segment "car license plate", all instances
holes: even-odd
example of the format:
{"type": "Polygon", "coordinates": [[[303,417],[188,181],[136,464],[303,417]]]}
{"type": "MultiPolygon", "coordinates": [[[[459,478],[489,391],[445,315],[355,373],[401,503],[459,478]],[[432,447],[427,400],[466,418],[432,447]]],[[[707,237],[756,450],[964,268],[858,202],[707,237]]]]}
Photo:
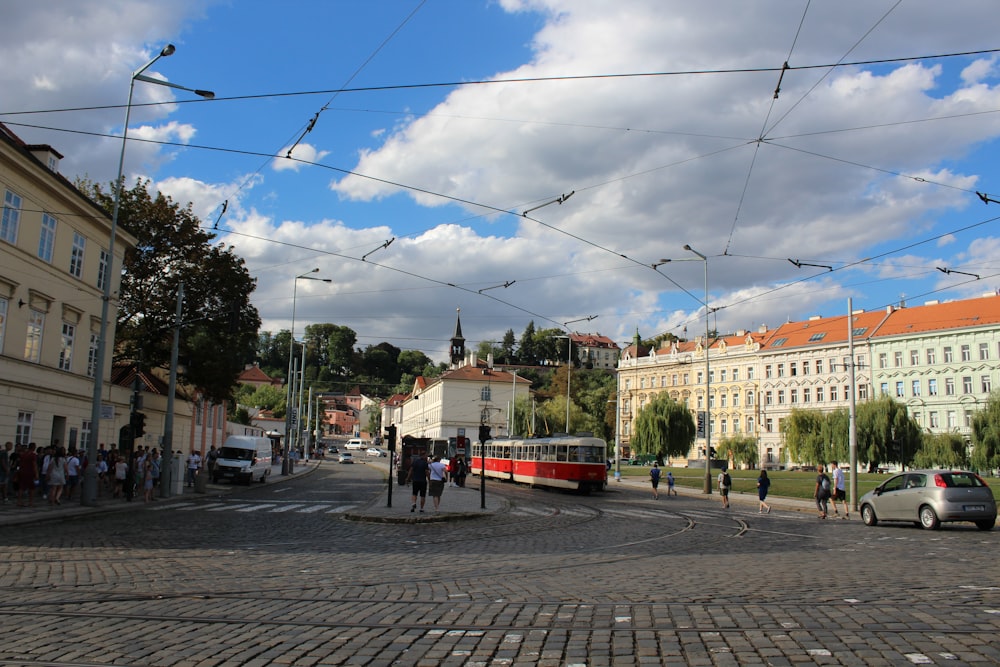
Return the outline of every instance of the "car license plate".
{"type": "Polygon", "coordinates": [[[964,511],[971,512],[985,512],[985,505],[965,505],[963,507],[964,511]]]}

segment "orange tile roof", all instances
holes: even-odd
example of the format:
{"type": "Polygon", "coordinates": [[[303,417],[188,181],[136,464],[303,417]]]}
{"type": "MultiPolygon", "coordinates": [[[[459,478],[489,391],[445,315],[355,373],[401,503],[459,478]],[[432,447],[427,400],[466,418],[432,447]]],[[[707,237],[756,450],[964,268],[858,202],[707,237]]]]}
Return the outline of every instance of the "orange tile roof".
{"type": "Polygon", "coordinates": [[[878,328],[875,336],[895,336],[951,329],[984,326],[994,326],[1000,323],[1000,296],[990,295],[984,297],[902,308],[894,310],[883,325],[878,328]]]}
{"type": "MultiPolygon", "coordinates": [[[[786,323],[770,332],[761,346],[762,351],[772,351],[791,348],[805,347],[810,345],[827,346],[831,344],[846,343],[848,339],[848,318],[844,315],[786,323]]],[[[857,341],[871,337],[878,326],[888,316],[885,311],[855,312],[853,319],[854,339],[857,341]]]]}

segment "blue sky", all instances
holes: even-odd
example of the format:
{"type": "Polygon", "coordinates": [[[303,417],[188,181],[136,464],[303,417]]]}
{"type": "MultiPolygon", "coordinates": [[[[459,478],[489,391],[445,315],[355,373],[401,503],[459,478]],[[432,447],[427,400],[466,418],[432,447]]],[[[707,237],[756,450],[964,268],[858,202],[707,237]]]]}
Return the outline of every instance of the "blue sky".
{"type": "Polygon", "coordinates": [[[235,247],[259,282],[254,300],[268,331],[290,327],[294,292],[297,335],[308,323],[335,322],[355,329],[361,346],[385,341],[444,360],[458,307],[468,341],[499,340],[507,329],[546,327],[593,316],[568,328],[604,334],[623,345],[632,335],[703,330],[704,265],[698,260],[650,266],[661,258],[692,259],[685,243],[708,256],[712,324],[725,332],[844,312],[850,297],[856,309],[977,296],[1000,288],[1000,250],[995,231],[1000,204],[983,204],[975,191],[1000,194],[995,174],[1000,112],[995,28],[1000,12],[992,3],[878,0],[669,2],[664,0],[355,0],[265,2],[56,0],[39,3],[0,0],[6,30],[0,49],[0,119],[29,143],[49,143],[65,155],[61,172],[109,182],[115,174],[130,75],[170,42],[178,49],[146,73],[183,86],[214,90],[218,99],[199,103],[188,93],[138,81],[128,137],[169,143],[128,142],[126,165],[129,180],[142,175],[180,202],[191,202],[207,228],[218,222],[219,240],[235,247]],[[294,279],[314,269],[329,283],[294,279]],[[836,62],[879,62],[834,68],[836,62]]]}

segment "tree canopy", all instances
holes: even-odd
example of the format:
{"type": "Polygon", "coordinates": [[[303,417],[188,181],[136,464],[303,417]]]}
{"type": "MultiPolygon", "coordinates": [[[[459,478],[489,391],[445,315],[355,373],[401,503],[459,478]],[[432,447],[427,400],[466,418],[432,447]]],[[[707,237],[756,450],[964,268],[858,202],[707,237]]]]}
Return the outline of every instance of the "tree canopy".
{"type": "MultiPolygon", "coordinates": [[[[138,180],[131,189],[122,188],[118,224],[137,239],[136,248],[126,253],[118,301],[116,338],[114,348],[114,362],[140,363],[147,368],[169,368],[178,291],[183,283],[182,325],[179,353],[179,379],[200,389],[210,399],[218,403],[231,397],[238,374],[255,358],[260,317],[249,299],[257,283],[232,247],[214,243],[215,235],[202,229],[189,204],[183,207],[161,192],[151,193],[149,180],[138,180]]],[[[77,187],[110,213],[114,206],[114,183],[106,189],[91,181],[80,181],[77,187]]]]}
{"type": "Polygon", "coordinates": [[[640,410],[634,424],[634,431],[630,444],[634,451],[639,454],[651,454],[662,460],[668,457],[686,456],[695,439],[696,425],[691,412],[683,405],[676,402],[664,393],[656,396],[640,410]]]}

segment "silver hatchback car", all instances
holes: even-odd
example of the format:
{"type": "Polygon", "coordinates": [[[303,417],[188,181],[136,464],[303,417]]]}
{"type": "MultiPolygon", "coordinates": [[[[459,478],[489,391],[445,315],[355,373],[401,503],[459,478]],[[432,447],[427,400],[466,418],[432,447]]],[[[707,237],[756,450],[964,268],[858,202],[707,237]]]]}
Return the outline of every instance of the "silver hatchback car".
{"type": "Polygon", "coordinates": [[[862,497],[859,502],[862,519],[867,526],[875,526],[880,521],[902,521],[911,522],[930,530],[938,529],[942,522],[972,522],[981,530],[990,530],[995,526],[997,515],[997,506],[991,490],[979,475],[972,472],[947,470],[914,470],[895,475],[862,497]]]}

